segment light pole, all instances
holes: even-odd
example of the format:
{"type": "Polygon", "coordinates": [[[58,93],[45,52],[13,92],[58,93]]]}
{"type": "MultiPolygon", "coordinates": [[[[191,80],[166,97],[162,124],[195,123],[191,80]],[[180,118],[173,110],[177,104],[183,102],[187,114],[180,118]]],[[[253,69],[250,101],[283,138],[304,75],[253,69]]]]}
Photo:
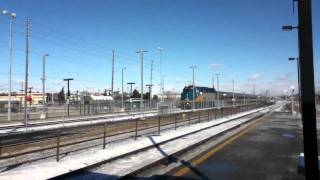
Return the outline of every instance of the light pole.
{"type": "Polygon", "coordinates": [[[45,100],[45,82],[46,78],[45,73],[45,61],[47,56],[48,58],[49,54],[45,54],[43,57],[43,72],[41,80],[42,80],[42,95],[43,109],[44,113],[46,111],[45,108],[46,105],[45,100]]]}
{"type": "MultiPolygon", "coordinates": [[[[160,68],[160,92],[161,92],[163,88],[162,81],[162,54],[164,49],[160,47],[158,47],[157,50],[158,50],[160,54],[159,53],[160,68]]],[[[161,96],[161,101],[163,101],[163,93],[161,96]]]]}
{"type": "MultiPolygon", "coordinates": [[[[316,109],[315,104],[315,96],[314,71],[313,48],[313,43],[312,20],[312,4],[311,0],[295,0],[292,2],[297,2],[298,6],[298,21],[299,27],[295,27],[298,29],[299,56],[300,86],[300,93],[301,99],[300,103],[301,111],[303,134],[304,157],[304,161],[305,169],[304,167],[305,176],[306,180],[311,180],[320,179],[317,175],[319,172],[318,154],[317,133],[316,109]]],[[[293,28],[291,25],[287,30],[292,30],[293,28]]]]}
{"type": "Polygon", "coordinates": [[[293,116],[294,113],[294,95],[293,97],[294,90],[294,86],[293,85],[290,87],[292,91],[291,96],[291,112],[293,116]]]}
{"type": "Polygon", "coordinates": [[[70,81],[75,80],[72,78],[67,78],[63,79],[63,81],[67,81],[67,113],[69,117],[69,107],[70,101],[69,103],[70,99],[70,91],[69,84],[70,86],[70,81]]]}
{"type": "Polygon", "coordinates": [[[193,83],[193,103],[192,101],[193,105],[193,111],[195,108],[195,82],[194,71],[196,67],[196,65],[195,67],[194,65],[189,67],[192,69],[193,83]]]}
{"type": "Polygon", "coordinates": [[[164,102],[164,87],[165,85],[164,80],[166,76],[167,75],[162,75],[162,99],[164,102]]]}
{"type": "Polygon", "coordinates": [[[132,85],[136,84],[133,82],[127,82],[128,85],[130,85],[130,111],[132,111],[132,98],[131,100],[132,96],[132,85]]]}
{"type": "Polygon", "coordinates": [[[286,89],[283,91],[285,94],[285,100],[287,100],[288,92],[286,89]]]}
{"type": "Polygon", "coordinates": [[[219,88],[219,76],[222,74],[215,74],[217,78],[217,100],[219,107],[220,105],[220,101],[219,88]]]}
{"type": "Polygon", "coordinates": [[[223,101],[224,99],[223,103],[224,108],[225,106],[226,93],[223,93],[223,98],[224,96],[223,101]]]}
{"type": "Polygon", "coordinates": [[[299,63],[300,65],[299,58],[298,57],[294,58],[295,57],[289,57],[288,60],[291,61],[295,61],[296,59],[297,66],[297,70],[298,84],[298,102],[299,110],[301,113],[300,108],[300,76],[299,63]]]}
{"type": "Polygon", "coordinates": [[[122,93],[121,100],[122,110],[124,107],[124,93],[123,89],[124,89],[123,85],[124,75],[124,71],[126,68],[127,67],[123,67],[122,70],[122,91],[121,89],[122,93]]]}
{"type": "Polygon", "coordinates": [[[11,119],[11,95],[12,81],[11,83],[12,75],[12,25],[13,21],[16,17],[16,13],[10,13],[6,10],[3,10],[3,15],[7,16],[9,20],[9,53],[9,70],[8,75],[9,73],[9,80],[8,78],[9,84],[8,102],[8,121],[12,120],[11,119]]]}
{"type": "Polygon", "coordinates": [[[146,50],[141,49],[135,53],[140,53],[141,63],[141,90],[140,105],[140,110],[142,114],[143,111],[143,90],[144,86],[143,85],[143,56],[145,52],[149,52],[146,50]]]}
{"type": "Polygon", "coordinates": [[[235,106],[235,102],[234,89],[234,78],[229,75],[225,75],[228,76],[231,78],[232,82],[232,96],[233,108],[235,106]]]}
{"type": "Polygon", "coordinates": [[[149,107],[151,111],[152,96],[151,93],[152,92],[152,88],[153,84],[147,84],[146,86],[148,87],[149,91],[149,107]]]}

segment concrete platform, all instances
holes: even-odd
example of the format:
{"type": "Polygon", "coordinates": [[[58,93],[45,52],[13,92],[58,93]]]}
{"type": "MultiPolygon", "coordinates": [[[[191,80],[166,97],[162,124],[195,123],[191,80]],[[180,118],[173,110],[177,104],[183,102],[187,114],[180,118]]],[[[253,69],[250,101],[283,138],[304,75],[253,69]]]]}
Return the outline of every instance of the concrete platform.
{"type": "Polygon", "coordinates": [[[169,174],[168,179],[178,179],[182,178],[193,179],[200,179],[247,180],[265,179],[272,180],[288,179],[293,180],[297,180],[304,179],[304,176],[298,173],[298,164],[299,156],[303,149],[302,142],[302,131],[301,120],[297,118],[292,118],[292,116],[281,113],[274,113],[271,117],[264,120],[259,123],[247,132],[228,144],[218,151],[214,151],[216,147],[190,161],[189,167],[182,167],[169,174]],[[210,151],[215,152],[210,154],[210,151]]]}

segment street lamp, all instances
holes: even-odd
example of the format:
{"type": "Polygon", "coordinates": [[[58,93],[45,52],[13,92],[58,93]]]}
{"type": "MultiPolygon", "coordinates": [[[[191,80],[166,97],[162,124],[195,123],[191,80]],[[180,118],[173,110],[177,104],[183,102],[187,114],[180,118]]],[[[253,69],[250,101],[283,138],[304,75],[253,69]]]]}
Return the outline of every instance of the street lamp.
{"type": "Polygon", "coordinates": [[[45,54],[43,57],[43,72],[41,80],[42,80],[42,97],[43,107],[43,111],[45,111],[45,105],[46,107],[45,98],[45,82],[46,78],[45,73],[45,61],[47,56],[48,58],[49,54],[45,54]]]}
{"type": "Polygon", "coordinates": [[[149,109],[152,110],[151,106],[152,102],[152,97],[151,92],[152,94],[152,88],[153,84],[147,84],[146,87],[148,87],[149,91],[149,109]]]}
{"type": "Polygon", "coordinates": [[[232,98],[233,108],[235,105],[235,100],[234,87],[234,78],[232,76],[225,74],[220,74],[223,75],[230,77],[232,81],[232,98]]]}
{"type": "Polygon", "coordinates": [[[219,88],[219,76],[223,74],[215,74],[217,79],[217,91],[216,89],[217,95],[217,102],[219,103],[217,103],[220,109],[220,101],[219,88]]]}
{"type": "Polygon", "coordinates": [[[293,97],[294,90],[294,86],[293,85],[290,87],[292,91],[291,98],[291,112],[293,116],[294,108],[294,95],[293,97]]]}
{"type": "Polygon", "coordinates": [[[124,71],[126,68],[127,67],[123,67],[122,70],[122,94],[121,98],[122,110],[124,107],[124,96],[123,85],[124,75],[124,71]]]}
{"type": "Polygon", "coordinates": [[[143,56],[145,52],[149,52],[146,50],[141,49],[135,53],[140,53],[141,63],[141,90],[140,105],[140,109],[141,113],[143,112],[142,107],[143,109],[143,87],[144,89],[143,82],[143,56]]]}
{"type": "Polygon", "coordinates": [[[164,81],[166,80],[164,80],[166,76],[167,75],[162,75],[162,100],[164,100],[164,89],[165,85],[164,81]]]}
{"type": "Polygon", "coordinates": [[[193,106],[193,111],[195,108],[195,84],[194,71],[196,67],[197,66],[193,65],[189,67],[192,69],[193,83],[193,102],[192,100],[193,106]]]}
{"type": "Polygon", "coordinates": [[[287,95],[288,91],[286,89],[284,90],[283,91],[285,95],[285,100],[287,100],[287,95]]]}
{"type": "Polygon", "coordinates": [[[298,29],[298,26],[287,25],[283,25],[285,26],[282,26],[282,31],[292,31],[294,29],[298,29]]]}
{"type": "MultiPolygon", "coordinates": [[[[300,102],[300,69],[299,68],[300,62],[298,57],[289,57],[288,60],[291,61],[296,61],[297,65],[297,69],[298,83],[298,102],[300,102]]],[[[300,110],[300,103],[298,103],[299,107],[300,110]]]]}
{"type": "Polygon", "coordinates": [[[67,113],[69,117],[69,105],[70,101],[69,103],[70,99],[70,91],[69,84],[70,86],[70,81],[75,80],[72,78],[67,78],[63,79],[63,81],[67,81],[67,113]]]}
{"type": "Polygon", "coordinates": [[[8,75],[9,73],[9,80],[8,78],[9,83],[9,87],[8,102],[8,121],[12,120],[11,119],[11,92],[12,84],[11,80],[12,76],[12,25],[13,21],[16,17],[16,13],[10,13],[6,10],[3,10],[2,14],[9,18],[9,37],[10,35],[9,42],[9,70],[8,75]]]}
{"type": "MultiPolygon", "coordinates": [[[[156,49],[160,52],[159,56],[160,62],[160,85],[159,83],[160,87],[160,91],[161,93],[163,88],[162,79],[162,55],[164,48],[159,47],[156,49]]],[[[163,97],[164,95],[162,92],[161,97],[161,101],[163,101],[163,97]]]]}
{"type": "Polygon", "coordinates": [[[133,82],[127,82],[128,85],[130,85],[130,111],[132,111],[132,85],[136,84],[133,82]]]}

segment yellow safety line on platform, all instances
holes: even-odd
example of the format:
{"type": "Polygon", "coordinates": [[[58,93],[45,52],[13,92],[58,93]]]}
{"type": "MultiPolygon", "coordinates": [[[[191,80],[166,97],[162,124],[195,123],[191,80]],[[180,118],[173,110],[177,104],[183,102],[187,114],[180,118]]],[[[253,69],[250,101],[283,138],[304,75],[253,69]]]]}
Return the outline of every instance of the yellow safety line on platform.
{"type": "MultiPolygon", "coordinates": [[[[227,145],[231,143],[258,125],[261,121],[263,119],[270,115],[271,113],[268,114],[260,118],[255,122],[247,127],[236,134],[227,139],[226,141],[214,147],[209,151],[207,153],[192,161],[191,164],[192,166],[196,166],[208,159],[211,156],[220,150],[227,145]]],[[[190,169],[187,167],[183,167],[175,173],[174,172],[174,176],[182,176],[187,173],[190,169]]]]}

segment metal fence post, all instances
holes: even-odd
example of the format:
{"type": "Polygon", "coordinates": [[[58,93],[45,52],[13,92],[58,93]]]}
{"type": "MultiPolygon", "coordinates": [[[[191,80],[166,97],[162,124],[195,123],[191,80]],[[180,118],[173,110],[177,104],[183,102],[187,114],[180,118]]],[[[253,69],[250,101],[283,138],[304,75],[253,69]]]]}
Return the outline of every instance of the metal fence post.
{"type": "MultiPolygon", "coordinates": [[[[175,120],[175,131],[177,129],[177,116],[178,114],[174,114],[174,120],[175,120]]],[[[1,142],[0,143],[1,143],[1,142]]],[[[0,144],[1,145],[1,144],[0,144]]],[[[1,155],[1,154],[0,154],[1,155]]]]}
{"type": "Polygon", "coordinates": [[[105,122],[104,125],[104,130],[103,143],[103,149],[105,149],[106,145],[106,140],[107,126],[107,122],[105,122]]]}
{"type": "Polygon", "coordinates": [[[60,132],[61,134],[60,130],[61,131],[59,127],[57,134],[57,142],[56,157],[56,161],[58,162],[59,161],[60,147],[60,132]]]}
{"type": "Polygon", "coordinates": [[[199,124],[201,121],[201,111],[199,111],[198,118],[199,124]]]}
{"type": "Polygon", "coordinates": [[[138,130],[138,118],[136,118],[135,121],[135,140],[137,140],[138,130]]]}
{"type": "Polygon", "coordinates": [[[190,127],[191,123],[191,113],[189,113],[189,119],[188,124],[190,127]]]}
{"type": "Polygon", "coordinates": [[[214,119],[218,118],[217,117],[217,110],[214,110],[214,119]]]}
{"type": "Polygon", "coordinates": [[[161,121],[161,117],[159,115],[158,120],[158,135],[160,135],[160,131],[161,121]]]}
{"type": "Polygon", "coordinates": [[[208,123],[210,120],[210,110],[208,110],[208,123]]]}
{"type": "Polygon", "coordinates": [[[0,158],[2,155],[2,143],[0,138],[0,158]]]}

